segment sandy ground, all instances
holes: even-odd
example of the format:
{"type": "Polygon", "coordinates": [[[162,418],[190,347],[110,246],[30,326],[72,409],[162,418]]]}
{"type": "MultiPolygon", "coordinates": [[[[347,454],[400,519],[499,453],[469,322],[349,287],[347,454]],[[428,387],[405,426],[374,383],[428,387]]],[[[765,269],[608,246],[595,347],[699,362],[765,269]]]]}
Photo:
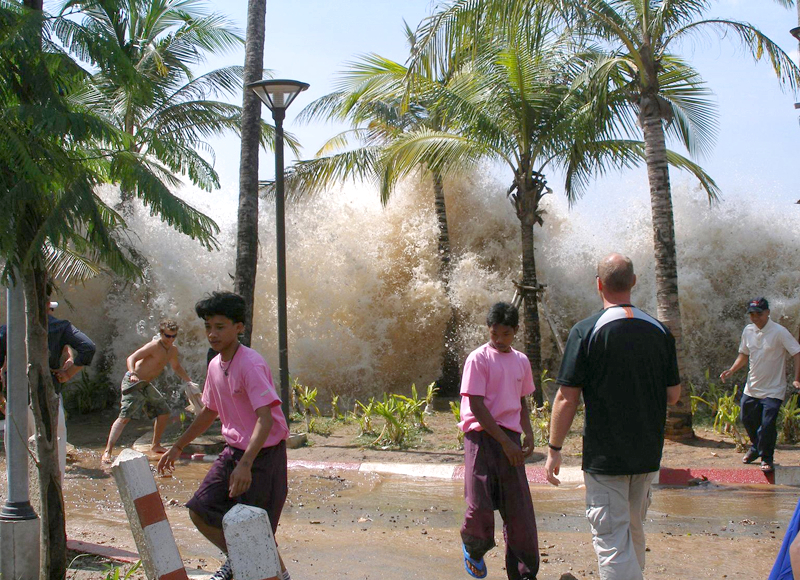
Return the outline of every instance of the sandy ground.
{"type": "MultiPolygon", "coordinates": [[[[295,579],[341,577],[371,579],[439,578],[468,577],[463,570],[458,535],[463,509],[460,482],[416,482],[402,478],[302,469],[290,473],[290,492],[277,538],[295,579]]],[[[648,579],[701,578],[764,578],[768,574],[796,500],[796,489],[760,487],[717,491],[698,489],[657,491],[648,524],[648,579]],[[712,507],[720,499],[722,508],[712,507]]],[[[65,488],[69,538],[135,550],[114,481],[99,462],[103,441],[114,415],[106,412],[96,417],[69,420],[70,442],[77,447],[70,452],[65,488]]],[[[567,571],[579,578],[596,578],[597,573],[590,532],[583,516],[582,490],[534,486],[532,492],[537,512],[542,563],[539,579],[558,579],[567,571]]],[[[336,425],[328,436],[311,434],[309,446],[288,451],[290,459],[333,462],[462,463],[454,418],[448,413],[437,413],[427,418],[430,431],[413,441],[414,449],[394,450],[363,447],[368,438],[357,438],[357,425],[336,425]]],[[[157,479],[179,547],[189,569],[215,570],[222,555],[202,540],[193,528],[183,507],[208,465],[188,461],[180,466],[174,479],[157,479]]],[[[686,444],[666,442],[663,465],[670,467],[744,467],[733,445],[708,429],[697,428],[698,439],[686,444]]],[[[490,579],[505,579],[501,522],[496,531],[498,547],[486,556],[490,579]]],[[[103,562],[86,562],[71,569],[68,578],[104,578],[103,562]]],[[[800,465],[800,448],[781,444],[775,458],[780,465],[800,465]]],[[[564,447],[566,464],[580,465],[580,437],[576,432],[564,447]]],[[[131,424],[121,439],[126,446],[148,429],[147,423],[131,424]]],[[[530,462],[544,464],[544,453],[536,452],[530,462]]],[[[5,478],[1,478],[0,497],[5,498],[5,478]]],[[[179,425],[169,429],[173,437],[179,425]]]]}

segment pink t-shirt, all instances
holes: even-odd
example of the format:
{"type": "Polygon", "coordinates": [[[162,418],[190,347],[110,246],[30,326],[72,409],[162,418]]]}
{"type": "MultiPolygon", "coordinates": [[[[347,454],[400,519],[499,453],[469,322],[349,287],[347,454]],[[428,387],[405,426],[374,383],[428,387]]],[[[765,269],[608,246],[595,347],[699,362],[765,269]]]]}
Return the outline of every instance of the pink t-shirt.
{"type": "Polygon", "coordinates": [[[459,425],[462,431],[483,430],[470,408],[469,395],[483,396],[485,406],[499,426],[521,433],[521,397],[531,394],[535,390],[529,361],[525,354],[513,349],[509,353],[500,352],[488,343],[473,351],[468,357],[464,367],[460,391],[462,396],[461,407],[461,421],[459,425]]]}
{"type": "Polygon", "coordinates": [[[246,451],[257,420],[256,409],[266,406],[270,406],[274,423],[264,444],[264,448],[274,446],[289,437],[289,430],[280,406],[281,401],[276,392],[269,367],[260,354],[254,350],[240,345],[232,360],[225,364],[228,374],[223,371],[220,354],[214,357],[208,367],[208,371],[202,398],[203,405],[218,413],[222,426],[222,434],[229,446],[246,451]]]}

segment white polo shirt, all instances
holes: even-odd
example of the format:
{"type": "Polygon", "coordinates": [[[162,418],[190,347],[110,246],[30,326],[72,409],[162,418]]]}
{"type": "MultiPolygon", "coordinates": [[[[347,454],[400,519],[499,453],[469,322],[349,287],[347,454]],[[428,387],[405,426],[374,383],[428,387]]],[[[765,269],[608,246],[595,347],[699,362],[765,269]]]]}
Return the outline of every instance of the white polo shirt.
{"type": "Polygon", "coordinates": [[[769,319],[762,330],[753,323],[746,326],[742,334],[739,352],[749,357],[749,371],[744,393],[755,398],[775,398],[783,400],[785,396],[786,386],[785,362],[787,352],[791,357],[800,352],[800,345],[786,328],[769,319]]]}

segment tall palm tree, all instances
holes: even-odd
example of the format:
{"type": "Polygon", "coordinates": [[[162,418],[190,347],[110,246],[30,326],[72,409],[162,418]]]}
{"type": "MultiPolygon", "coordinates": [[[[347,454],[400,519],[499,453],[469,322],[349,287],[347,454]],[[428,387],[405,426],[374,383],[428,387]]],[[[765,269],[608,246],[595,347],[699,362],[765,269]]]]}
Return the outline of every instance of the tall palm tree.
{"type": "MultiPolygon", "coordinates": [[[[131,137],[126,148],[130,154],[144,157],[162,166],[168,173],[187,176],[192,183],[207,190],[219,187],[219,179],[212,162],[207,161],[201,154],[214,155],[205,139],[225,131],[239,132],[242,108],[211,98],[222,95],[238,96],[242,86],[242,68],[234,66],[221,68],[196,77],[192,69],[204,63],[208,54],[221,54],[242,44],[240,34],[226,17],[207,11],[207,0],[66,0],[54,28],[60,39],[73,54],[98,68],[82,91],[73,97],[131,137]]],[[[122,210],[127,214],[137,183],[122,185],[122,210]]]]}
{"type": "MultiPolygon", "coordinates": [[[[544,195],[550,192],[545,176],[547,168],[560,167],[566,172],[565,190],[571,203],[577,199],[592,176],[612,166],[623,167],[639,163],[645,156],[643,143],[622,139],[607,115],[598,115],[590,94],[580,82],[588,66],[598,55],[589,47],[578,52],[571,38],[560,33],[554,11],[543,3],[528,3],[522,11],[511,4],[464,0],[447,7],[427,20],[421,28],[420,55],[450,50],[451,45],[471,46],[463,53],[472,55],[473,79],[441,97],[442,106],[449,108],[462,123],[461,135],[417,134],[396,145],[406,152],[399,158],[410,164],[420,155],[450,163],[458,157],[495,159],[508,165],[514,176],[508,193],[521,224],[525,336],[525,349],[535,377],[541,374],[540,330],[536,295],[540,289],[536,272],[534,245],[534,225],[542,222],[540,204],[544,195]]],[[[692,162],[672,152],[668,152],[668,162],[691,171],[711,195],[716,195],[716,185],[692,162]]]]}
{"type": "MultiPolygon", "coordinates": [[[[680,362],[683,369],[682,327],[679,305],[678,270],[674,221],[666,148],[667,136],[684,145],[692,156],[707,152],[712,146],[715,135],[715,107],[710,98],[710,92],[697,72],[674,52],[682,42],[701,34],[716,33],[722,38],[734,38],[755,60],[768,59],[781,84],[796,90],[800,81],[800,69],[780,47],[751,24],[722,18],[704,18],[713,1],[706,0],[587,0],[581,3],[561,3],[567,24],[586,39],[599,44],[607,55],[596,62],[587,79],[587,87],[597,95],[597,107],[606,111],[630,134],[641,135],[644,141],[652,213],[656,279],[657,315],[669,327],[676,339],[680,362]]],[[[689,394],[685,388],[681,400],[670,412],[666,435],[674,440],[693,436],[689,394]]],[[[792,6],[791,0],[776,0],[781,6],[792,6]]]]}
{"type": "MultiPolygon", "coordinates": [[[[253,327],[253,315],[259,244],[258,237],[258,205],[259,132],[255,129],[261,118],[261,101],[254,91],[245,90],[243,96],[239,177],[239,201],[237,223],[236,263],[234,283],[234,290],[245,298],[246,308],[245,326],[242,341],[246,346],[250,346],[253,327]]],[[[244,72],[245,85],[262,80],[265,36],[266,0],[248,0],[244,72]]]]}
{"type": "MultiPolygon", "coordinates": [[[[351,123],[352,128],[328,140],[315,159],[295,164],[289,180],[291,192],[320,189],[349,178],[366,179],[377,183],[382,202],[386,203],[399,179],[417,170],[427,173],[431,180],[438,231],[439,276],[449,298],[452,258],[447,221],[444,181],[441,170],[431,168],[423,158],[415,165],[400,171],[387,153],[389,146],[403,135],[425,129],[437,131],[446,131],[449,122],[446,112],[439,110],[435,99],[436,87],[446,86],[458,76],[450,55],[437,61],[428,58],[411,77],[408,68],[401,64],[375,54],[368,54],[348,64],[348,68],[340,74],[336,91],[310,104],[299,116],[300,120],[324,119],[351,123]],[[408,92],[409,83],[413,84],[413,93],[408,92]]],[[[452,302],[444,339],[444,354],[437,386],[441,395],[454,396],[458,394],[460,365],[459,357],[458,313],[452,302]]],[[[416,41],[415,33],[406,25],[406,37],[412,50],[416,41]]]]}
{"type": "Polygon", "coordinates": [[[47,363],[47,268],[80,274],[96,269],[97,260],[120,276],[137,277],[142,273],[114,235],[114,230],[124,226],[123,218],[94,193],[97,185],[111,181],[122,182],[141,198],[169,225],[211,247],[216,247],[214,222],[171,195],[164,186],[165,168],[142,156],[129,153],[131,136],[82,105],[80,99],[71,98],[87,83],[87,73],[63,51],[55,36],[59,21],[43,13],[41,0],[0,1],[0,194],[0,279],[6,284],[10,279],[22,284],[26,300],[28,373],[31,403],[34,413],[41,502],[41,549],[40,578],[64,578],[66,569],[66,539],[63,498],[56,449],[57,398],[47,363]]]}

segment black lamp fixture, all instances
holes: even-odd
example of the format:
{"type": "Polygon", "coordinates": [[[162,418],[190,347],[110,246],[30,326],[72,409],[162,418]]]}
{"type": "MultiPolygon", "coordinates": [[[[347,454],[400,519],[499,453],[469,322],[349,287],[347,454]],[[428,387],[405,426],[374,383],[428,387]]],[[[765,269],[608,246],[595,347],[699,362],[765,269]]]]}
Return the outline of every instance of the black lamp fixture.
{"type": "Polygon", "coordinates": [[[289,399],[288,346],[286,280],[285,228],[284,205],[284,141],[283,122],[286,110],[301,92],[309,88],[309,84],[293,80],[275,79],[259,81],[247,84],[247,88],[253,90],[271,111],[275,124],[275,189],[276,209],[277,285],[280,393],[283,411],[288,423],[289,417],[289,399]]]}

